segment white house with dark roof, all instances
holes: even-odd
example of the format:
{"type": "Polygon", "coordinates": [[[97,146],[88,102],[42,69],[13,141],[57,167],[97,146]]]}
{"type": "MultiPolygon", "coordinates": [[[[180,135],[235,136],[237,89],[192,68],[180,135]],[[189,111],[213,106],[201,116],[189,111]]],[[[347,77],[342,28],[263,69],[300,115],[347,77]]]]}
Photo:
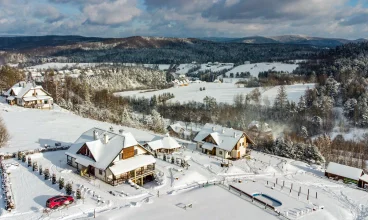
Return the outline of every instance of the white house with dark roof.
{"type": "Polygon", "coordinates": [[[207,123],[197,135],[194,139],[195,142],[197,142],[197,149],[204,153],[217,156],[223,158],[227,158],[238,159],[244,157],[246,154],[246,149],[249,144],[254,144],[252,140],[249,138],[245,132],[237,130],[231,128],[227,128],[217,125],[207,123]]]}
{"type": "Polygon", "coordinates": [[[97,128],[92,128],[81,135],[65,154],[67,155],[67,162],[70,166],[75,167],[81,176],[95,177],[108,183],[114,185],[122,183],[125,181],[130,180],[142,186],[146,182],[153,180],[155,173],[155,158],[145,149],[139,144],[131,133],[127,132],[122,132],[116,133],[97,128]]]}
{"type": "Polygon", "coordinates": [[[3,95],[8,98],[6,99],[9,105],[16,105],[30,108],[51,109],[53,103],[53,99],[48,92],[43,89],[42,86],[37,86],[32,83],[27,83],[23,81],[21,81],[16,84],[7,91],[3,95]]]}
{"type": "Polygon", "coordinates": [[[153,152],[158,152],[169,153],[169,154],[174,152],[181,148],[181,145],[172,137],[168,134],[165,137],[161,138],[162,137],[157,137],[152,140],[153,141],[147,142],[144,146],[146,147],[153,152]]]}

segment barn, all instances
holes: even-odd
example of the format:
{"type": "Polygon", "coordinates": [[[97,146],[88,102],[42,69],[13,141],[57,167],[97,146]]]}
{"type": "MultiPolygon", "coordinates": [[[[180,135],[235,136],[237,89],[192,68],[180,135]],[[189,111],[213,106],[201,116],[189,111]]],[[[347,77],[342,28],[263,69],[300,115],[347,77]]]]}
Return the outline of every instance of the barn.
{"type": "Polygon", "coordinates": [[[336,180],[342,180],[346,183],[353,183],[358,184],[359,180],[363,175],[364,173],[362,169],[357,168],[344,165],[332,162],[330,162],[325,172],[325,176],[329,178],[332,178],[336,180]]]}

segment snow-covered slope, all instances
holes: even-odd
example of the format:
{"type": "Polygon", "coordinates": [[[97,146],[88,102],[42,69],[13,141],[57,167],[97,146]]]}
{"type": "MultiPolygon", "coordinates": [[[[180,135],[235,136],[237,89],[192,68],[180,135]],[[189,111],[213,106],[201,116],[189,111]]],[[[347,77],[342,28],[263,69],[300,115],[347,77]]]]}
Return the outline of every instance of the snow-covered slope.
{"type": "MultiPolygon", "coordinates": [[[[238,87],[231,83],[193,83],[183,87],[175,87],[167,89],[150,92],[143,92],[139,90],[135,91],[130,91],[118,93],[115,94],[122,96],[129,96],[144,97],[149,98],[153,96],[169,92],[174,94],[175,98],[169,101],[177,102],[175,101],[183,102],[192,101],[203,102],[203,100],[206,96],[210,96],[216,98],[217,102],[233,103],[235,95],[240,94],[246,95],[251,92],[255,88],[250,88],[238,87]],[[200,91],[201,86],[207,88],[203,91],[200,91]]],[[[298,102],[300,97],[303,95],[306,89],[314,87],[314,84],[297,84],[285,86],[288,95],[288,99],[295,102],[298,102]]],[[[274,86],[276,87],[264,88],[266,87],[260,88],[262,95],[262,99],[267,98],[272,103],[276,96],[278,91],[279,86],[274,86]]]]}
{"type": "Polygon", "coordinates": [[[250,72],[251,76],[256,77],[258,77],[259,72],[264,72],[269,70],[281,72],[286,72],[290,73],[295,70],[298,66],[298,64],[294,64],[276,63],[255,63],[253,64],[246,64],[238,66],[227,72],[226,75],[228,78],[230,75],[230,73],[233,73],[235,78],[236,73],[246,72],[250,72]]]}

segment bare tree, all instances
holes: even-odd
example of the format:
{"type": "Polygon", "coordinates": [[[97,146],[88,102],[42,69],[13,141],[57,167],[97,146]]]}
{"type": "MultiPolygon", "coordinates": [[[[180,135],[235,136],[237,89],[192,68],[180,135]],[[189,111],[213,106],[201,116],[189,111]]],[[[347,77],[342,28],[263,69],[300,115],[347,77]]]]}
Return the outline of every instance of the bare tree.
{"type": "Polygon", "coordinates": [[[4,123],[3,122],[2,118],[0,118],[0,147],[3,147],[7,141],[8,141],[10,137],[8,132],[6,128],[4,123]]]}

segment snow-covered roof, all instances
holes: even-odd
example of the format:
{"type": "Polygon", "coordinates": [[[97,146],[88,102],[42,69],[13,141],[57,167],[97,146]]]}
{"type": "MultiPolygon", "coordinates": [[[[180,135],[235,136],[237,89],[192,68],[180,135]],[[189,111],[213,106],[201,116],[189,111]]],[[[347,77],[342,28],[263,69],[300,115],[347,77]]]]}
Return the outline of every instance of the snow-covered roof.
{"type": "Polygon", "coordinates": [[[149,165],[155,163],[156,161],[154,157],[150,155],[140,155],[124,160],[120,160],[114,163],[114,165],[108,168],[111,170],[111,171],[115,176],[118,175],[137,169],[137,168],[149,165]]]}
{"type": "Polygon", "coordinates": [[[15,97],[11,96],[6,99],[10,101],[15,99],[15,97]]]}
{"type": "Polygon", "coordinates": [[[116,133],[97,128],[92,128],[81,135],[74,144],[70,147],[66,153],[68,155],[77,158],[88,158],[88,157],[77,153],[82,146],[86,144],[92,155],[95,160],[94,166],[100,169],[106,169],[121,151],[125,148],[139,145],[138,143],[132,134],[128,132],[125,132],[121,134],[116,134],[116,133]],[[106,133],[109,141],[105,144],[103,140],[106,133]],[[94,135],[94,131],[99,132],[96,141],[94,135]]]}
{"type": "Polygon", "coordinates": [[[176,123],[171,125],[168,127],[172,127],[170,128],[177,133],[180,133],[182,128],[183,130],[184,128],[180,123],[176,123]]]}
{"type": "Polygon", "coordinates": [[[147,143],[147,144],[152,150],[165,149],[174,149],[182,147],[180,145],[174,138],[168,135],[162,138],[157,138],[153,139],[153,141],[147,143]]]}
{"type": "Polygon", "coordinates": [[[18,94],[16,94],[16,98],[22,98],[29,90],[34,89],[41,89],[47,94],[48,94],[47,92],[43,90],[42,86],[34,86],[34,84],[29,82],[30,83],[26,83],[24,87],[18,87],[20,86],[16,87],[21,89],[18,92],[18,94]]]}
{"type": "Polygon", "coordinates": [[[344,177],[355,180],[360,180],[358,179],[362,176],[363,170],[358,168],[348,166],[332,162],[330,162],[327,167],[326,172],[332,174],[344,177]]]}
{"type": "Polygon", "coordinates": [[[226,128],[221,126],[208,123],[207,123],[197,135],[194,139],[194,141],[199,142],[203,142],[203,141],[207,136],[211,136],[214,140],[216,143],[216,147],[227,151],[231,151],[235,146],[244,133],[244,132],[230,128],[226,128]]]}
{"type": "Polygon", "coordinates": [[[26,82],[25,81],[21,81],[17,83],[12,86],[8,91],[4,93],[4,95],[9,96],[10,96],[11,91],[13,90],[14,94],[17,95],[18,95],[18,93],[24,88],[22,87],[26,85],[26,82]]]}
{"type": "Polygon", "coordinates": [[[206,149],[212,151],[213,149],[216,145],[209,143],[204,143],[202,146],[203,149],[206,149]]]}
{"type": "Polygon", "coordinates": [[[186,124],[182,122],[178,122],[176,123],[169,126],[169,127],[177,133],[181,133],[182,132],[181,129],[183,129],[185,134],[185,132],[190,134],[192,132],[190,131],[199,132],[201,129],[197,127],[193,124],[189,124],[188,126],[184,125],[186,124]],[[187,128],[189,129],[186,129],[187,128]]]}
{"type": "Polygon", "coordinates": [[[32,96],[30,97],[24,97],[23,99],[24,101],[28,101],[43,100],[53,100],[53,98],[49,96],[32,96]]]}
{"type": "Polygon", "coordinates": [[[25,96],[24,101],[34,101],[38,100],[36,96],[32,96],[30,97],[26,97],[25,96]]]}
{"type": "Polygon", "coordinates": [[[33,88],[34,88],[32,83],[27,83],[24,88],[20,91],[16,97],[18,98],[22,98],[27,92],[33,88]]]}
{"type": "Polygon", "coordinates": [[[365,175],[362,175],[359,179],[367,183],[368,183],[368,175],[367,174],[363,174],[365,175]]]}

